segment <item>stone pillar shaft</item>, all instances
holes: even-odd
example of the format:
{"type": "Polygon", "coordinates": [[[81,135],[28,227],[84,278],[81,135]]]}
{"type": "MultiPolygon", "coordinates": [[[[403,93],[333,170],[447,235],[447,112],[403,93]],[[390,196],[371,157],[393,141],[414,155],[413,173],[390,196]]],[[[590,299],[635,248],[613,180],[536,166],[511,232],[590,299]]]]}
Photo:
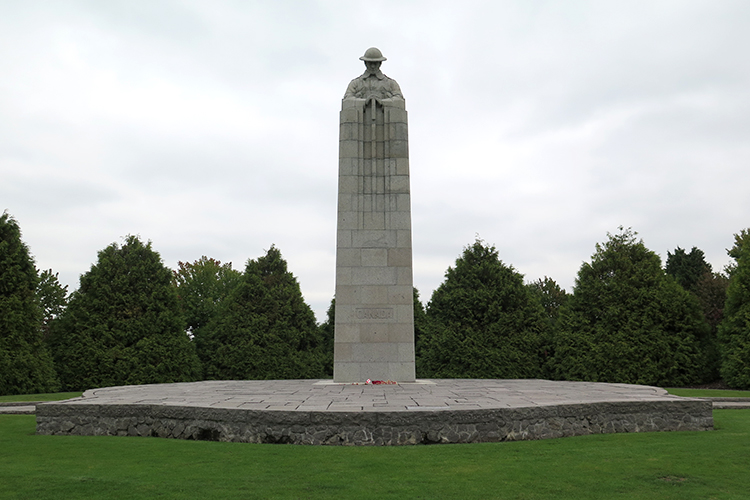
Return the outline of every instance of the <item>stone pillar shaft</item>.
{"type": "Polygon", "coordinates": [[[362,382],[368,379],[407,382],[415,380],[412,258],[407,116],[403,100],[382,104],[362,99],[344,99],[340,116],[340,150],[337,249],[336,264],[334,382],[362,382]]]}

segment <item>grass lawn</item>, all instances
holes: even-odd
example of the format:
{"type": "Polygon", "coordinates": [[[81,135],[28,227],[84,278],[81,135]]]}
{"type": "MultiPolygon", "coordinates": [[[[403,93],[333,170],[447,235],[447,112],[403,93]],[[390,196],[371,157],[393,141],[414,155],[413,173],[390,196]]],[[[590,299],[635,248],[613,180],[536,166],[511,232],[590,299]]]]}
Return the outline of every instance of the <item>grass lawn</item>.
{"type": "Polygon", "coordinates": [[[746,397],[750,398],[750,391],[714,389],[693,389],[669,388],[666,390],[671,394],[683,397],[746,397]]]}
{"type": "Polygon", "coordinates": [[[746,499],[750,493],[750,410],[715,410],[715,431],[598,435],[539,441],[480,444],[393,447],[324,447],[204,442],[148,438],[35,435],[35,416],[0,415],[0,498],[29,499],[78,498],[97,499],[198,498],[202,500],[243,498],[408,498],[601,499],[746,499]]]}
{"type": "Polygon", "coordinates": [[[5,402],[15,402],[38,401],[58,401],[78,397],[82,395],[82,392],[68,392],[66,393],[49,393],[25,395],[10,395],[0,396],[0,403],[5,402]]]}

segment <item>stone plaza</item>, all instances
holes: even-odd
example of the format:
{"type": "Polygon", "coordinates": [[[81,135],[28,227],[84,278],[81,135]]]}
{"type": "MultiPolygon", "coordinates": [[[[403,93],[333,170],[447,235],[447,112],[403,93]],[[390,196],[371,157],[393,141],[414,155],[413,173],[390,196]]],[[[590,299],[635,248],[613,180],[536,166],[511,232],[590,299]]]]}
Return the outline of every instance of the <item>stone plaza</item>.
{"type": "Polygon", "coordinates": [[[660,388],[634,385],[536,380],[426,380],[403,384],[337,384],[327,380],[289,380],[285,381],[217,381],[113,387],[86,391],[81,398],[37,405],[37,434],[139,436],[256,443],[280,443],[330,445],[393,445],[489,442],[542,439],[602,433],[711,430],[713,426],[711,401],[673,396],[660,388]]]}

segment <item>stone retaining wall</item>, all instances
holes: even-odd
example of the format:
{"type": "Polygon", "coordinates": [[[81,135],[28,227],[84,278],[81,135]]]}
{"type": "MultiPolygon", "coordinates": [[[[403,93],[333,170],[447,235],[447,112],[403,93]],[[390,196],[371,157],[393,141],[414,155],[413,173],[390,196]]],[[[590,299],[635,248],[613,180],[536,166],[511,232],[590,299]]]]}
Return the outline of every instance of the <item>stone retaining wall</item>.
{"type": "Polygon", "coordinates": [[[680,431],[712,430],[713,426],[711,401],[687,400],[682,401],[617,402],[479,410],[430,410],[375,412],[269,411],[152,405],[98,405],[45,403],[37,406],[37,433],[51,435],[69,434],[80,435],[144,436],[184,439],[260,443],[281,443],[327,445],[392,445],[487,442],[546,439],[580,435],[625,432],[680,431]]]}

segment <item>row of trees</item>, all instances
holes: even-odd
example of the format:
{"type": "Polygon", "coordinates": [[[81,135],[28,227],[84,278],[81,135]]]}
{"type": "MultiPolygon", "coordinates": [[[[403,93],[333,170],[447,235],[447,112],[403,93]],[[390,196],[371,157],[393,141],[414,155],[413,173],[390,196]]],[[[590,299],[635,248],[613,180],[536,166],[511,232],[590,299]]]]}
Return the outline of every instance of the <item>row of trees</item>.
{"type": "MultiPolygon", "coordinates": [[[[597,246],[591,262],[581,265],[572,295],[567,293],[548,277],[525,285],[521,274],[500,260],[496,249],[479,240],[465,249],[424,308],[415,289],[415,333],[418,377],[547,378],[682,386],[723,378],[732,387],[750,387],[750,236],[746,230],[738,234],[729,253],[735,261],[724,274],[714,273],[699,249],[669,253],[665,267],[631,230],[622,230],[597,246]]],[[[81,277],[80,288],[68,297],[53,271],[38,272],[20,234],[19,224],[6,213],[0,219],[0,394],[85,389],[100,386],[220,379],[326,378],[332,374],[334,308],[332,302],[326,321],[318,326],[279,250],[272,246],[264,256],[248,262],[243,273],[206,256],[170,272],[152,246],[131,235],[99,252],[97,263],[81,277]]]]}
{"type": "Polygon", "coordinates": [[[736,261],[727,270],[728,276],[713,272],[700,250],[694,247],[689,253],[680,248],[669,255],[664,269],[660,260],[630,229],[622,229],[597,246],[590,262],[581,265],[572,295],[565,292],[549,277],[524,286],[522,276],[499,259],[496,249],[479,241],[466,248],[424,310],[415,311],[418,325],[417,360],[420,377],[526,378],[531,377],[676,386],[713,382],[721,377],[731,387],[750,388],[750,235],[746,229],[737,235],[729,253],[736,261]]]}
{"type": "Polygon", "coordinates": [[[194,263],[180,263],[177,271],[168,270],[153,247],[134,236],[127,236],[122,245],[113,244],[99,252],[97,262],[80,278],[80,287],[69,296],[52,271],[38,272],[16,221],[5,212],[0,219],[0,394],[38,393],[60,390],[81,390],[103,386],[190,381],[205,379],[248,379],[321,378],[332,375],[332,336],[325,339],[325,330],[317,325],[312,311],[303,299],[300,288],[278,249],[272,246],[265,256],[248,262],[244,274],[205,256],[194,263]]]}
{"type": "Polygon", "coordinates": [[[278,249],[272,246],[265,256],[248,262],[244,274],[205,256],[194,263],[179,263],[179,270],[172,272],[164,266],[157,252],[134,236],[128,236],[122,246],[112,244],[99,254],[98,262],[81,279],[81,287],[71,295],[67,308],[52,324],[48,340],[62,388],[68,391],[104,386],[201,380],[322,378],[330,374],[332,354],[325,351],[312,309],[304,302],[298,282],[289,271],[278,249]]]}

